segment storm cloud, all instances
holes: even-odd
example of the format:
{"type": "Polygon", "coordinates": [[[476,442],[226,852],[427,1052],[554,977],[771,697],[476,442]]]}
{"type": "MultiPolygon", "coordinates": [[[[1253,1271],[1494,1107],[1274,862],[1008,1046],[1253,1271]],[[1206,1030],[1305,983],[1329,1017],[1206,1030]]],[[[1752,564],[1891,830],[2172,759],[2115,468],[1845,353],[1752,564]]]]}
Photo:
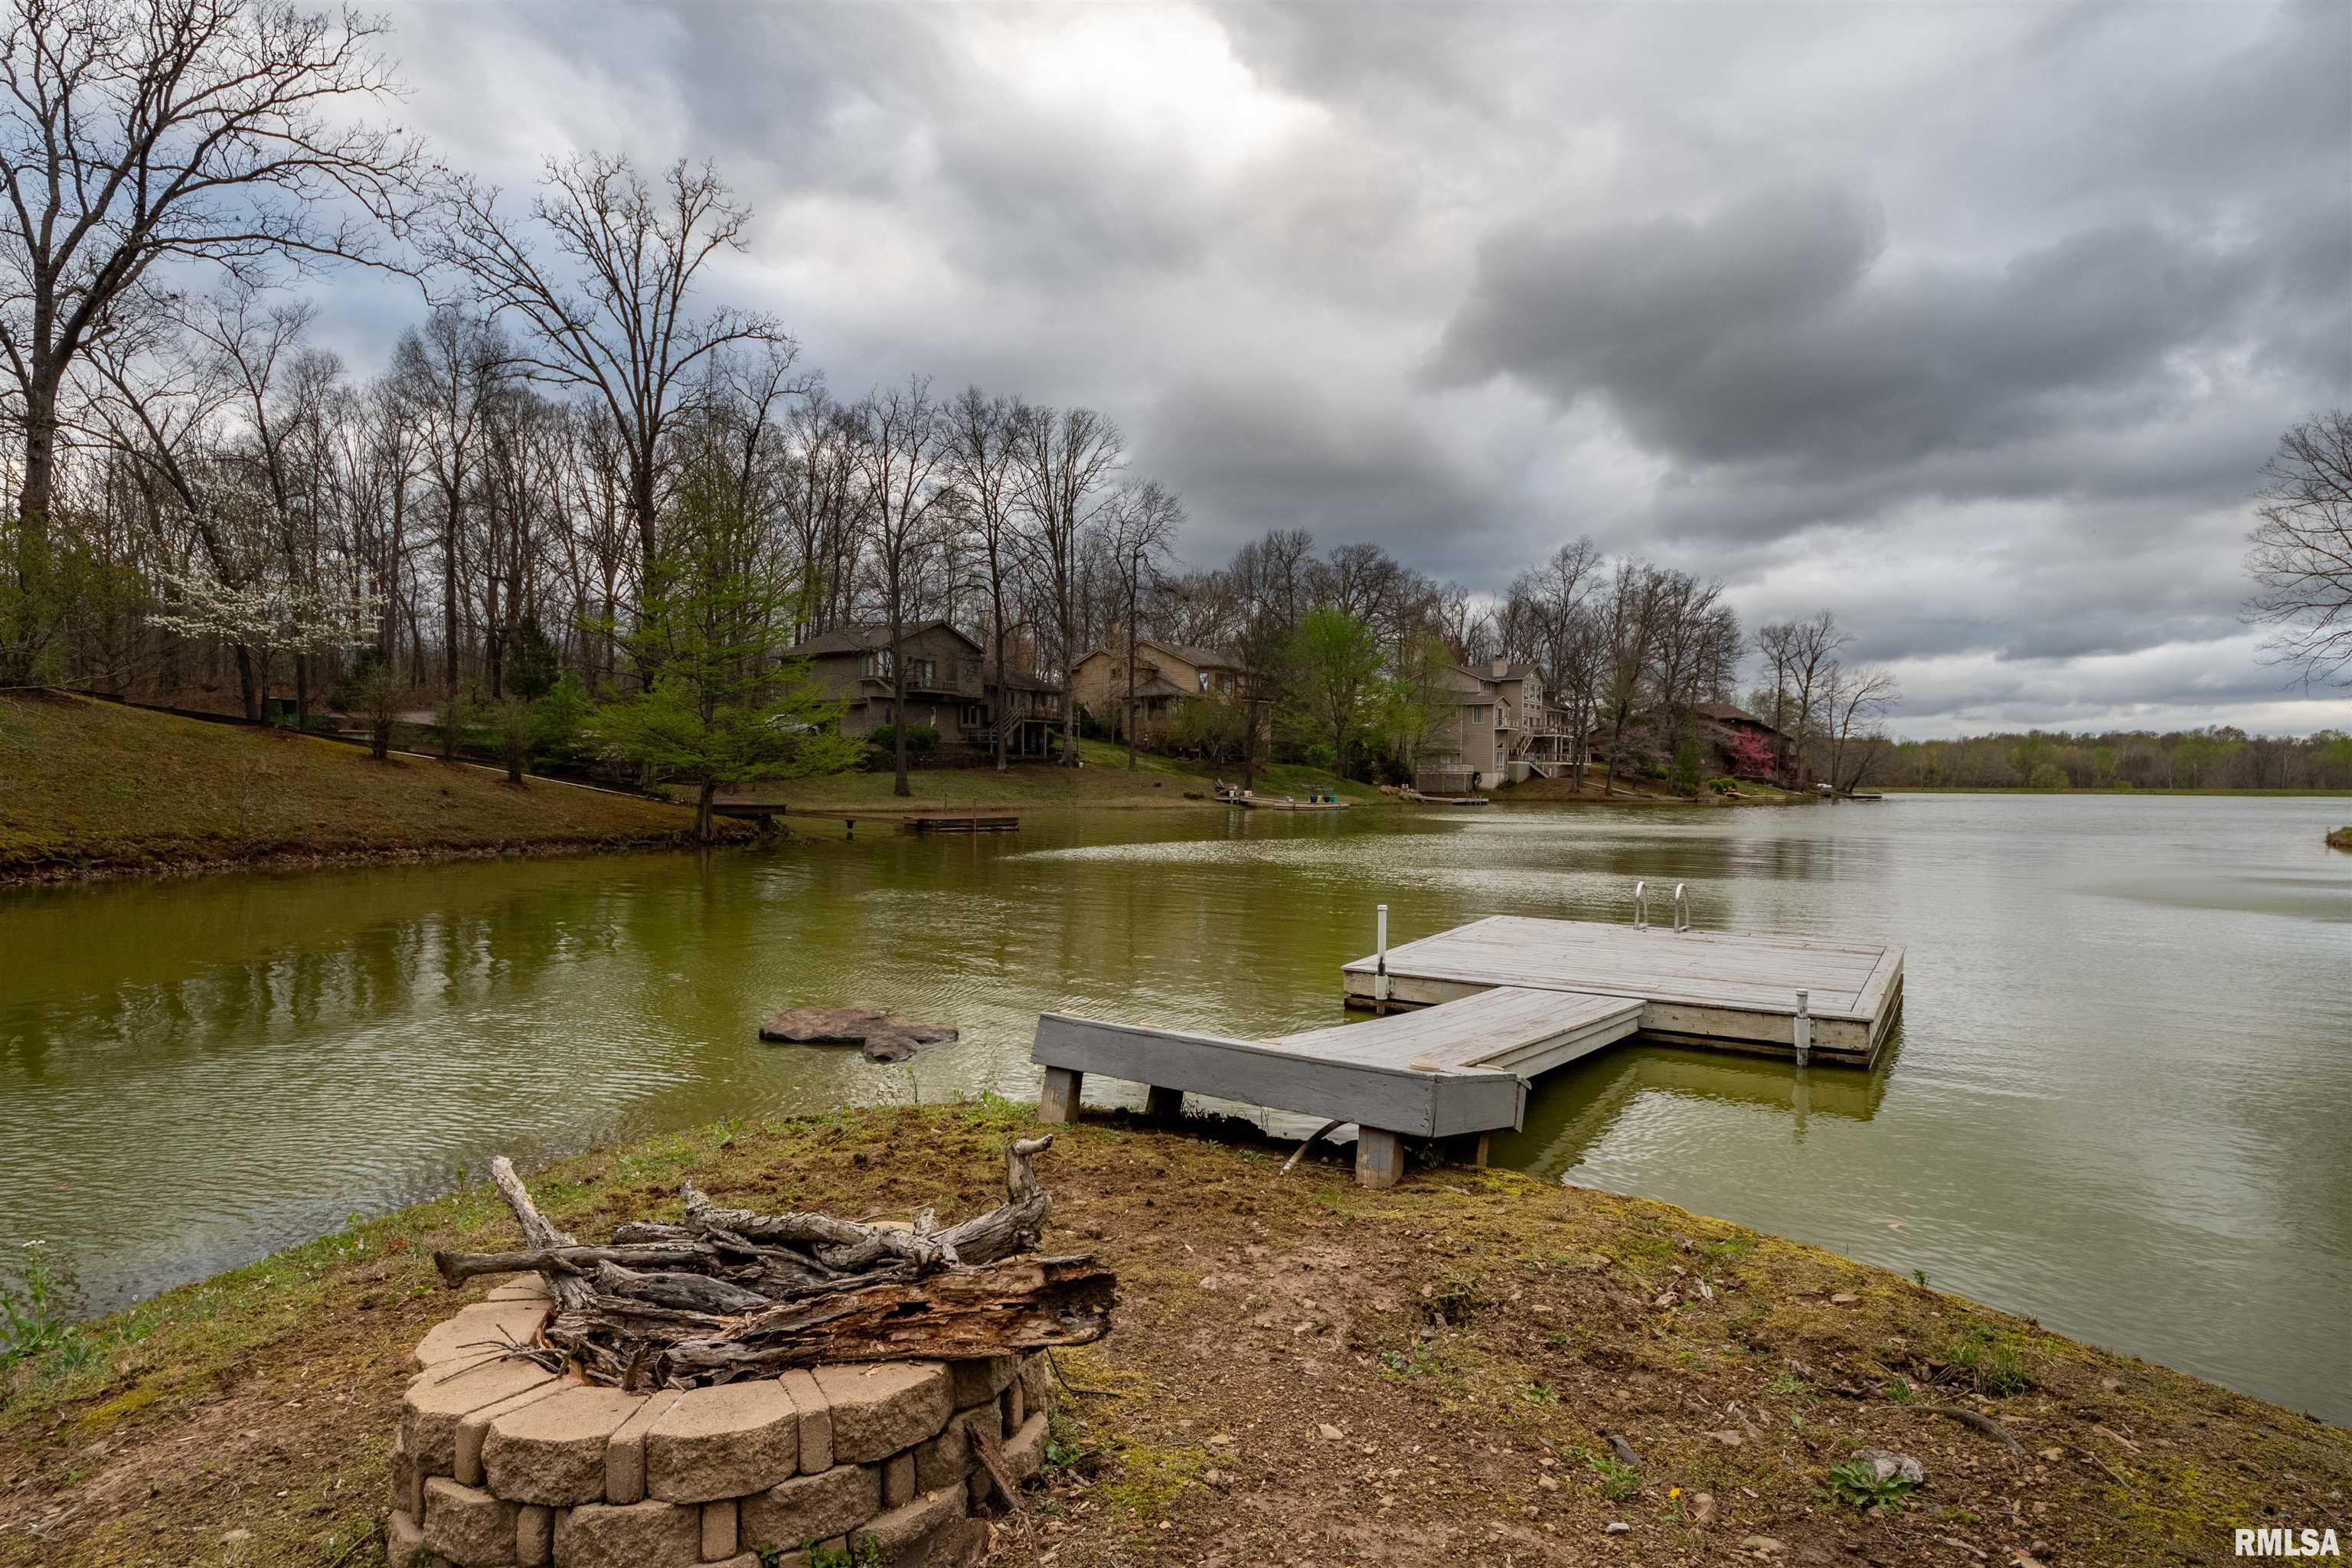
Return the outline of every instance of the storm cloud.
{"type": "MultiPolygon", "coordinates": [[[[1190,518],[1182,553],[1205,565],[1266,527],[1309,527],[1325,545],[1370,539],[1422,570],[1489,592],[1574,534],[1723,579],[1749,622],[1831,606],[1905,681],[1901,729],[1927,735],[2017,724],[2352,726],[2352,701],[2288,690],[2236,616],[2250,490],[2285,426],[2352,399],[2352,7],[2314,5],[1959,6],[409,6],[394,16],[417,124],[457,163],[520,190],[541,158],[580,147],[716,161],[759,216],[715,289],[782,314],[839,392],[918,374],[1103,408],[1126,427],[1137,468],[1181,487],[1190,518]]],[[[379,357],[413,302],[358,279],[328,299],[330,335],[359,363],[379,357]]]]}

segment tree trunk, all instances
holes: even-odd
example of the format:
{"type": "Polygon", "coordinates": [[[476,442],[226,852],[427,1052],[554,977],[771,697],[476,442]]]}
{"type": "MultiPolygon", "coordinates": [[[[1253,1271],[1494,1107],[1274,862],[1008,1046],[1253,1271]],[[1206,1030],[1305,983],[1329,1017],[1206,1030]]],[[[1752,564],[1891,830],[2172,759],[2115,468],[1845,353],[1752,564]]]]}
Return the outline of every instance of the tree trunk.
{"type": "Polygon", "coordinates": [[[706,779],[698,785],[698,794],[695,835],[698,843],[709,844],[713,837],[714,816],[712,808],[717,787],[715,780],[706,779]]]}
{"type": "Polygon", "coordinates": [[[297,653],[294,660],[297,708],[297,730],[307,731],[309,716],[309,656],[305,653],[297,653]]]}
{"type": "Polygon", "coordinates": [[[262,697],[250,647],[240,644],[234,650],[244,713],[248,721],[258,722],[262,717],[262,697]]]}
{"type": "Polygon", "coordinates": [[[894,739],[894,796],[910,797],[904,702],[905,682],[905,665],[900,646],[903,635],[902,616],[894,594],[891,618],[891,654],[892,718],[894,739]]]}
{"type": "Polygon", "coordinates": [[[1133,620],[1134,605],[1130,599],[1126,650],[1126,686],[1125,722],[1128,772],[1138,772],[1136,737],[1136,684],[1135,674],[1136,641],[1133,620]]]}

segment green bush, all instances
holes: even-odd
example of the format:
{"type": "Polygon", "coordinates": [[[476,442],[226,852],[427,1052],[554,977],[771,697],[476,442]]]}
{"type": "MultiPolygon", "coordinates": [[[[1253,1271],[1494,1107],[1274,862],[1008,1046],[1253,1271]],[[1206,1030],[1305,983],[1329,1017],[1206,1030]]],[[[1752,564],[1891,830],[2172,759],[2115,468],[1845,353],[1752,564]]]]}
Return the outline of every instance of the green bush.
{"type": "Polygon", "coordinates": [[[1727,776],[1719,776],[1707,781],[1707,789],[1719,795],[1738,795],[1738,790],[1736,781],[1727,776]]]}
{"type": "Polygon", "coordinates": [[[576,760],[582,748],[583,732],[593,703],[578,674],[566,671],[531,706],[530,747],[543,756],[566,762],[576,760]]]}
{"type": "Polygon", "coordinates": [[[2063,769],[2055,763],[2044,762],[2034,766],[2028,778],[2029,786],[2037,790],[2062,790],[2069,787],[2070,780],[2063,769]]]}
{"type": "MultiPolygon", "coordinates": [[[[925,725],[908,725],[906,731],[908,753],[911,756],[928,755],[936,752],[940,742],[940,732],[935,727],[925,725]]],[[[886,724],[875,730],[869,737],[869,743],[895,755],[896,749],[896,728],[886,724]]]]}
{"type": "Polygon", "coordinates": [[[1676,745],[1673,761],[1672,780],[1675,794],[1696,799],[1699,793],[1703,771],[1703,754],[1698,742],[1693,737],[1685,736],[1676,745]]]}

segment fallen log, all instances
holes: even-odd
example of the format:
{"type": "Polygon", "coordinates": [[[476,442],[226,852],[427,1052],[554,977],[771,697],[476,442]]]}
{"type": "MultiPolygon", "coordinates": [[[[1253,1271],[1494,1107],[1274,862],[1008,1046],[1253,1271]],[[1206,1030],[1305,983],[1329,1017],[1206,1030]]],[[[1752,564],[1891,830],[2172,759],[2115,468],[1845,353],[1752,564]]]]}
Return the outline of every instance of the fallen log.
{"type": "Polygon", "coordinates": [[[809,1212],[772,1215],[719,1205],[688,1182],[682,1186],[683,1223],[624,1222],[606,1246],[585,1245],[547,1223],[504,1158],[493,1162],[493,1174],[525,1235],[524,1250],[495,1253],[436,1252],[434,1261],[449,1287],[485,1274],[540,1273],[554,1294],[558,1309],[534,1345],[519,1351],[574,1366],[591,1381],[628,1388],[698,1386],[819,1363],[989,1357],[1094,1342],[1108,1332],[1116,1299],[1116,1278],[1089,1257],[1034,1258],[1051,1205],[1032,1163],[1051,1138],[1008,1142],[1003,1205],[944,1230],[928,1210],[908,1226],[862,1223],[809,1212]]]}

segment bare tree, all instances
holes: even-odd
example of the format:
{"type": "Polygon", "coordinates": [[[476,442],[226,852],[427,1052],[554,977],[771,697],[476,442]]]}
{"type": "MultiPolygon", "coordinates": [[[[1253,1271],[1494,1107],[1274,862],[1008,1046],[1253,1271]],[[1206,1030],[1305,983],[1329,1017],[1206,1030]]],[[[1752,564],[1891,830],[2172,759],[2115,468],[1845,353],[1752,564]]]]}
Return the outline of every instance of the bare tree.
{"type": "Polygon", "coordinates": [[[774,316],[722,307],[698,317],[688,312],[702,268],[721,250],[740,249],[750,215],[711,167],[676,163],[652,185],[624,157],[591,153],[549,162],[526,226],[499,211],[498,191],[465,178],[454,185],[426,247],[435,261],[462,274],[493,317],[509,313],[528,323],[529,340],[513,356],[525,374],[554,384],[583,388],[607,411],[624,459],[626,504],[642,559],[655,560],[666,435],[712,384],[697,373],[733,344],[788,345],[791,338],[774,316]],[[533,239],[534,227],[551,241],[551,255],[533,239]]]}
{"type": "Polygon", "coordinates": [[[1035,409],[1023,421],[1018,444],[1020,467],[1019,493],[1026,524],[1020,538],[1024,568],[1049,618],[1065,695],[1065,765],[1078,763],[1076,710],[1071,689],[1084,629],[1082,593],[1086,539],[1096,524],[1108,486],[1125,460],[1123,440],[1116,426],[1090,408],[1035,409]]]}
{"type": "Polygon", "coordinates": [[[1848,670],[1833,664],[1823,684],[1822,704],[1827,739],[1829,784],[1835,794],[1849,795],[1859,788],[1887,742],[1883,721],[1900,700],[1899,686],[1891,672],[1872,667],[1848,670]]]}
{"type": "Polygon", "coordinates": [[[1612,794],[1625,731],[1636,710],[1656,636],[1664,574],[1653,564],[1621,559],[1604,588],[1601,607],[1601,710],[1612,728],[1604,779],[1604,795],[1612,794]]]}
{"type": "Polygon", "coordinates": [[[420,457],[438,500],[443,632],[441,694],[446,700],[456,697],[460,679],[461,555],[465,543],[467,506],[476,490],[488,405],[499,394],[508,345],[478,318],[453,305],[434,310],[423,326],[405,331],[394,348],[392,376],[406,418],[418,430],[420,457]]]}
{"type": "Polygon", "coordinates": [[[1007,677],[1007,602],[1015,559],[1019,440],[1027,416],[1015,400],[986,397],[977,386],[970,386],[948,410],[950,468],[961,499],[963,519],[988,610],[992,679],[997,683],[992,707],[994,762],[999,772],[1006,769],[1012,697],[1007,677]]]}
{"type": "Polygon", "coordinates": [[[1175,539],[1183,518],[1182,507],[1175,495],[1153,480],[1123,488],[1110,508],[1107,542],[1121,597],[1121,619],[1124,629],[1126,685],[1123,728],[1129,772],[1137,771],[1136,715],[1136,678],[1137,650],[1143,597],[1172,554],[1175,539]]]}
{"type": "MultiPolygon", "coordinates": [[[[20,439],[16,551],[16,590],[30,603],[47,561],[64,390],[92,346],[156,303],[158,268],[186,261],[216,265],[249,280],[272,262],[376,258],[381,224],[404,218],[421,159],[414,141],[364,121],[364,109],[394,99],[399,89],[377,46],[386,24],[349,12],[332,17],[274,0],[16,0],[0,43],[7,100],[0,108],[0,178],[8,197],[0,217],[0,354],[20,439]]],[[[6,661],[26,663],[38,635],[7,638],[6,661]]]]}
{"type": "Polygon", "coordinates": [[[2302,680],[2352,686],[2352,416],[2339,409],[2311,418],[2287,431],[2263,474],[2256,524],[2250,533],[2245,566],[2256,587],[2244,610],[2249,621],[2275,628],[2263,647],[2268,657],[2296,670],[2302,680]]]}
{"type": "Polygon", "coordinates": [[[950,515],[950,489],[944,483],[950,450],[940,406],[930,399],[928,382],[915,377],[905,387],[874,394],[857,406],[862,438],[856,449],[872,520],[871,541],[889,637],[896,795],[909,796],[904,698],[908,675],[903,643],[910,602],[928,557],[937,549],[950,515]]]}

